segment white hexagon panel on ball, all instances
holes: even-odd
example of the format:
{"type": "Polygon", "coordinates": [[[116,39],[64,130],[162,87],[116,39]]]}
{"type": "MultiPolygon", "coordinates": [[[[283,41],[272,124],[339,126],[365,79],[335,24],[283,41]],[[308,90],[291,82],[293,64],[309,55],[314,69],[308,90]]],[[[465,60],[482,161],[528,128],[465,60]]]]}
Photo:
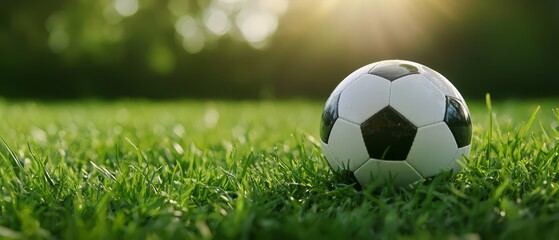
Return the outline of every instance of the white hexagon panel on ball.
{"type": "Polygon", "coordinates": [[[353,171],[362,165],[369,157],[361,133],[360,126],[340,118],[338,118],[334,124],[331,131],[329,140],[327,144],[326,148],[332,155],[335,159],[330,161],[336,161],[343,169],[353,171]]]}
{"type": "Polygon", "coordinates": [[[349,85],[345,89],[340,95],[338,113],[340,117],[353,123],[360,124],[388,105],[390,89],[390,82],[383,78],[373,75],[367,74],[360,77],[349,85]]]}
{"type": "Polygon", "coordinates": [[[457,152],[458,148],[453,137],[452,133],[444,122],[441,122],[436,124],[418,128],[417,134],[407,157],[406,161],[424,177],[431,177],[441,172],[441,170],[446,170],[451,162],[455,161],[454,158],[457,152]]]}
{"type": "Polygon", "coordinates": [[[415,74],[402,77],[392,82],[390,100],[390,105],[401,114],[413,123],[415,126],[420,127],[436,123],[442,121],[445,113],[446,99],[444,94],[434,85],[424,77],[418,74],[415,74]]]}
{"type": "Polygon", "coordinates": [[[387,182],[391,182],[397,186],[405,186],[421,180],[422,176],[412,167],[406,161],[390,161],[371,159],[354,172],[355,177],[362,186],[370,185],[374,180],[379,184],[383,184],[387,182]]]}
{"type": "Polygon", "coordinates": [[[335,171],[339,171],[343,169],[340,165],[333,153],[331,152],[329,147],[328,144],[325,143],[321,141],[321,147],[323,151],[324,156],[329,165],[331,169],[335,171]]]}

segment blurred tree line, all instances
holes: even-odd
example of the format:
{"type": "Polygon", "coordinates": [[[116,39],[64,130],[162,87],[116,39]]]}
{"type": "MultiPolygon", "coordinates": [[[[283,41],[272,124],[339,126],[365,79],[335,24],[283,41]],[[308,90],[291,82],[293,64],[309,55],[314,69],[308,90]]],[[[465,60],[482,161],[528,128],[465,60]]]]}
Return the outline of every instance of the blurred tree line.
{"type": "Polygon", "coordinates": [[[556,73],[559,65],[559,1],[518,1],[370,0],[343,1],[339,0],[122,0],[77,1],[60,0],[48,2],[4,1],[0,9],[0,96],[11,98],[64,99],[85,97],[106,98],[134,97],[157,98],[232,98],[237,99],[286,97],[325,98],[340,80],[360,66],[383,59],[405,59],[420,62],[440,72],[452,81],[467,97],[482,97],[487,91],[498,97],[555,96],[559,85],[556,73]]]}

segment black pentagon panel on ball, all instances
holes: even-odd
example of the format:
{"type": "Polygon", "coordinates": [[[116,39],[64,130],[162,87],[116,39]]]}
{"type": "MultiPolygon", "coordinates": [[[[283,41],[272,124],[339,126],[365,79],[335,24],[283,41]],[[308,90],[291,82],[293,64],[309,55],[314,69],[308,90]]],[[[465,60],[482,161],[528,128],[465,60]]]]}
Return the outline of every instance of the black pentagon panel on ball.
{"type": "Polygon", "coordinates": [[[338,117],[338,104],[341,93],[337,93],[339,94],[332,95],[326,102],[323,112],[321,120],[320,133],[321,140],[325,143],[328,143],[328,140],[333,126],[335,122],[338,117]]]}
{"type": "Polygon", "coordinates": [[[417,132],[417,127],[391,107],[386,107],[361,124],[361,128],[365,144],[370,157],[381,160],[395,160],[393,161],[405,160],[409,152],[417,132]]]}
{"type": "Polygon", "coordinates": [[[445,114],[444,121],[447,125],[451,131],[454,137],[459,148],[464,147],[470,145],[472,138],[472,125],[471,118],[467,109],[462,101],[456,98],[447,96],[446,99],[446,110],[445,114]]]}
{"type": "Polygon", "coordinates": [[[415,74],[419,74],[419,68],[406,62],[395,60],[391,61],[385,61],[378,64],[372,69],[369,72],[369,74],[376,75],[384,78],[388,80],[393,81],[407,75],[415,74]]]}

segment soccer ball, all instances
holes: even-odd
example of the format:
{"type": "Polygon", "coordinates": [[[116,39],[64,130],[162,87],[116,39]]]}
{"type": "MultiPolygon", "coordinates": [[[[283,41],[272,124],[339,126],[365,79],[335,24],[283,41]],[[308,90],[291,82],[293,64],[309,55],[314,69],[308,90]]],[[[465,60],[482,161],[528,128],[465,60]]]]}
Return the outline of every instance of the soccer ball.
{"type": "Polygon", "coordinates": [[[414,62],[399,60],[386,60],[367,65],[355,71],[345,78],[334,90],[326,102],[321,121],[320,133],[322,149],[327,162],[334,171],[350,171],[361,186],[366,186],[374,181],[380,184],[391,183],[398,186],[404,186],[428,177],[434,176],[443,171],[452,171],[456,174],[462,167],[456,162],[469,154],[473,135],[470,114],[465,101],[456,88],[443,76],[430,68],[414,62]]]}

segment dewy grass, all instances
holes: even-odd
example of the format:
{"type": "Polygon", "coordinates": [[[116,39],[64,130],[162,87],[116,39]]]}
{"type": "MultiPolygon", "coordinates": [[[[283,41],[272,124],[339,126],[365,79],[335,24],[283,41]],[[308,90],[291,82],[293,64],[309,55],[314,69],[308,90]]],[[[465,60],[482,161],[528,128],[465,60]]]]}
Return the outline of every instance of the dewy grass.
{"type": "Polygon", "coordinates": [[[294,102],[205,102],[187,101],[165,102],[111,102],[41,103],[0,101],[0,238],[15,239],[36,238],[99,239],[148,238],[175,239],[303,238],[307,239],[392,238],[424,239],[441,238],[552,238],[559,235],[558,127],[559,114],[553,101],[512,101],[492,103],[488,99],[487,104],[470,103],[475,132],[472,154],[463,162],[464,170],[456,175],[444,173],[410,187],[371,186],[358,191],[344,175],[331,173],[317,143],[319,119],[323,103],[298,101],[294,102]]]}

